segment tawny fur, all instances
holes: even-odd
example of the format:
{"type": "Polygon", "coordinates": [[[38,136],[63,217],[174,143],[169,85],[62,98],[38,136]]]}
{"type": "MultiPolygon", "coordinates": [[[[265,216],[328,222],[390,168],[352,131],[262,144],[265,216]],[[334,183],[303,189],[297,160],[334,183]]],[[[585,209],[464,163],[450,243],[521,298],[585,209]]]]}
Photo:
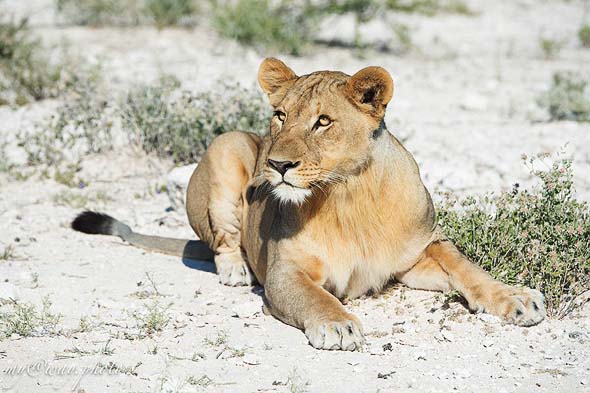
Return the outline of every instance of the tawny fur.
{"type": "Polygon", "coordinates": [[[221,279],[227,283],[248,284],[253,277],[264,287],[269,309],[274,316],[305,331],[312,345],[327,349],[359,349],[363,343],[361,323],[343,308],[339,299],[359,296],[380,289],[393,277],[415,288],[444,291],[454,289],[460,291],[474,310],[491,312],[513,323],[528,325],[537,323],[544,318],[543,296],[536,290],[510,287],[497,281],[466,259],[441,233],[436,224],[432,201],[420,178],[419,170],[412,156],[384,127],[383,119],[386,107],[393,94],[393,82],[387,71],[379,67],[368,67],[351,77],[341,72],[322,71],[299,77],[278,59],[266,59],[260,67],[259,80],[275,111],[268,135],[259,138],[252,134],[236,132],[223,135],[214,141],[191,179],[187,197],[189,220],[197,235],[213,248],[218,271],[232,272],[221,279]],[[294,164],[283,174],[269,164],[269,160],[294,164]],[[327,126],[317,126],[322,115],[327,126]]]}

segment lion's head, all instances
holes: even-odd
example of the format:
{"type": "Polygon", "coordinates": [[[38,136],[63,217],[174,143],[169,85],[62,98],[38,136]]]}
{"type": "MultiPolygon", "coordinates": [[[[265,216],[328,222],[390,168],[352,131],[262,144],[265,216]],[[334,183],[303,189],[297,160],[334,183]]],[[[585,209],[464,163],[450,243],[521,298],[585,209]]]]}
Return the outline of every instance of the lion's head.
{"type": "Polygon", "coordinates": [[[393,94],[393,81],[389,73],[381,67],[366,67],[352,76],[341,72],[321,71],[302,76],[298,76],[280,60],[269,58],[264,60],[259,69],[258,78],[261,87],[268,96],[274,111],[270,126],[271,143],[264,166],[264,176],[273,187],[273,194],[283,202],[301,203],[312,194],[314,187],[322,188],[324,184],[345,182],[348,177],[358,175],[370,164],[373,149],[386,129],[383,120],[386,107],[393,94]]]}

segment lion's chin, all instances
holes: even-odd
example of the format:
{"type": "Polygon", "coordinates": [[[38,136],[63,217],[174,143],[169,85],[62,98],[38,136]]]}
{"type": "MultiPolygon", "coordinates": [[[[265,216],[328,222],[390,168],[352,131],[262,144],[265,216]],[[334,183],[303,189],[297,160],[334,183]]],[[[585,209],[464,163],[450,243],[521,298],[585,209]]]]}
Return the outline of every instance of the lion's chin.
{"type": "Polygon", "coordinates": [[[300,205],[312,194],[312,190],[292,186],[284,183],[281,183],[273,188],[272,194],[281,202],[284,203],[290,203],[300,205]]]}

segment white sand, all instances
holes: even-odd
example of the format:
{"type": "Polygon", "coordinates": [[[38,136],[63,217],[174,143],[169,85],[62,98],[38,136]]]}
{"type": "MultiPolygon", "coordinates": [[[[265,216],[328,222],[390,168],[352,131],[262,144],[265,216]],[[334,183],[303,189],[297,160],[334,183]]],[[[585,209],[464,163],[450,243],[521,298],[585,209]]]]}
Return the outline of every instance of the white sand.
{"type": "MultiPolygon", "coordinates": [[[[85,376],[74,391],[97,392],[198,391],[227,392],[380,392],[401,391],[430,392],[589,392],[590,378],[590,306],[563,320],[548,320],[533,328],[504,326],[495,317],[471,315],[458,302],[443,310],[442,294],[396,288],[381,296],[355,301],[347,307],[362,319],[369,343],[364,353],[318,351],[309,346],[303,333],[261,313],[260,288],[227,288],[218,283],[211,264],[192,263],[190,269],[177,258],[142,252],[113,238],[88,236],[72,232],[67,226],[79,209],[58,205],[52,197],[68,188],[53,181],[9,181],[3,173],[0,178],[0,249],[14,244],[16,257],[0,263],[0,301],[10,297],[40,305],[44,296],[53,301],[52,311],[63,314],[60,335],[25,338],[15,336],[0,342],[0,370],[44,360],[50,367],[93,367],[97,362],[131,368],[140,362],[133,375],[85,376]],[[156,301],[169,306],[170,323],[151,338],[135,339],[137,321],[130,314],[156,301]],[[104,346],[108,340],[113,355],[72,355],[71,348],[92,351],[104,346]],[[136,292],[152,290],[145,273],[152,275],[162,296],[139,299],[136,292]],[[72,333],[83,316],[93,325],[89,332],[72,333]],[[227,334],[227,344],[206,345],[206,338],[214,340],[220,334],[227,334]],[[55,359],[66,353],[74,358],[55,359]]],[[[353,58],[349,50],[318,48],[305,58],[281,57],[299,74],[321,69],[336,69],[351,73],[367,65],[383,65],[393,74],[397,88],[386,119],[391,132],[403,138],[420,165],[428,189],[478,193],[508,188],[515,182],[530,186],[532,180],[520,160],[521,153],[556,152],[566,145],[566,155],[573,158],[579,198],[590,200],[590,124],[568,122],[535,122],[547,116],[534,103],[539,93],[546,89],[555,70],[590,70],[590,50],[580,49],[575,34],[583,19],[582,1],[486,1],[469,2],[482,13],[477,16],[402,17],[412,26],[412,36],[419,50],[403,57],[369,52],[366,59],[353,58]],[[565,46],[555,60],[543,60],[538,44],[540,34],[566,40],[565,46]]],[[[204,26],[186,30],[55,28],[50,0],[23,1],[11,0],[3,4],[16,12],[37,11],[31,21],[47,44],[66,38],[84,57],[102,59],[105,75],[116,90],[136,81],[154,80],[162,70],[178,77],[187,89],[210,90],[218,77],[229,77],[252,85],[262,55],[219,38],[204,26]]],[[[88,205],[123,220],[140,232],[179,237],[193,236],[182,213],[165,211],[170,204],[167,195],[154,193],[155,186],[165,184],[170,162],[124,150],[85,159],[82,175],[91,185],[81,193],[93,197],[101,190],[112,199],[93,201],[88,205]]],[[[41,102],[16,110],[0,107],[0,137],[7,139],[47,115],[59,102],[41,102]]],[[[22,392],[69,391],[75,383],[76,376],[23,376],[17,379],[0,373],[0,384],[22,392]]]]}

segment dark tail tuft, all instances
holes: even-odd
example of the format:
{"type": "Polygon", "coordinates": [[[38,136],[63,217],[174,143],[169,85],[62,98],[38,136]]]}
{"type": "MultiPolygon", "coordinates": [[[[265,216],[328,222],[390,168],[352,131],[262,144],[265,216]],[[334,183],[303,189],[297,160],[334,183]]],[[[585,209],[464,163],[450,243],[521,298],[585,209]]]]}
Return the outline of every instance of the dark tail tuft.
{"type": "Polygon", "coordinates": [[[72,221],[71,226],[73,230],[89,234],[95,234],[123,236],[131,232],[131,228],[108,215],[91,211],[85,211],[81,213],[72,221]]]}

